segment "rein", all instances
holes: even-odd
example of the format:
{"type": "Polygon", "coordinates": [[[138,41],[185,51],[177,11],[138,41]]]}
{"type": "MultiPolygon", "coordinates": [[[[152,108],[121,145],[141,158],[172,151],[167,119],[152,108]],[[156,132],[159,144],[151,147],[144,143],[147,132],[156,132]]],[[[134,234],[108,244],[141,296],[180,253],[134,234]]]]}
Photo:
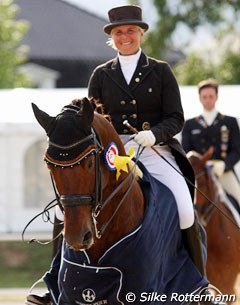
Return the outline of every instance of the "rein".
{"type": "Polygon", "coordinates": [[[133,186],[134,180],[133,174],[136,168],[136,165],[139,158],[141,154],[142,150],[141,149],[141,153],[138,148],[138,151],[136,155],[136,161],[134,166],[129,175],[124,179],[122,181],[118,186],[105,200],[102,204],[97,207],[98,209],[99,210],[95,209],[95,214],[93,215],[93,219],[95,219],[95,223],[96,223],[96,219],[100,212],[112,199],[121,189],[124,185],[131,177],[133,178],[128,188],[124,194],[122,198],[114,212],[108,221],[103,225],[101,229],[97,230],[96,226],[95,225],[96,236],[97,238],[101,238],[101,237],[108,226],[111,222],[114,217],[126,198],[133,186]]]}
{"type": "MultiPolygon", "coordinates": [[[[25,235],[26,230],[35,219],[42,215],[42,218],[44,222],[49,222],[52,224],[54,224],[51,220],[49,212],[49,210],[57,206],[58,205],[63,213],[63,210],[62,205],[61,205],[59,200],[59,196],[56,189],[52,175],[50,173],[51,180],[55,195],[55,198],[49,203],[47,205],[42,212],[39,213],[32,218],[27,224],[24,228],[22,232],[22,241],[25,241],[24,235],[25,235]],[[46,220],[45,221],[44,216],[46,216],[46,220]],[[53,203],[56,201],[56,202],[54,205],[53,203]]],[[[27,243],[37,242],[39,244],[43,245],[47,245],[56,240],[62,233],[62,231],[50,240],[45,242],[41,242],[40,240],[34,238],[28,241],[27,243]]],[[[62,222],[58,224],[62,226],[62,222]]]]}
{"type": "MultiPolygon", "coordinates": [[[[57,197],[50,202],[49,202],[42,212],[39,213],[32,218],[26,225],[23,230],[21,235],[22,237],[22,241],[26,241],[25,240],[24,236],[27,229],[33,221],[42,215],[43,222],[50,222],[52,225],[53,223],[51,220],[49,210],[50,210],[56,206],[59,205],[58,197],[56,196],[57,197]],[[57,201],[58,202],[54,204],[55,201],[57,201]],[[45,217],[47,218],[44,218],[45,217]]],[[[27,242],[27,243],[31,244],[30,243],[36,242],[42,245],[47,245],[49,244],[58,238],[62,233],[61,231],[59,234],[49,241],[43,242],[35,238],[32,239],[27,242]]]]}
{"type": "MultiPolygon", "coordinates": [[[[201,214],[200,219],[201,223],[205,226],[208,224],[212,216],[216,210],[215,207],[217,207],[219,202],[218,200],[220,196],[219,192],[217,188],[217,186],[214,182],[214,195],[215,193],[214,200],[214,204],[210,204],[204,207],[200,206],[197,202],[195,205],[196,210],[201,214]]],[[[207,168],[199,173],[200,174],[196,175],[196,180],[202,176],[204,174],[207,180],[211,178],[210,177],[214,180],[214,177],[211,171],[209,166],[207,166],[207,168]]],[[[207,185],[207,192],[208,194],[210,193],[209,182],[207,185]]],[[[209,197],[207,201],[211,203],[209,197]]]]}
{"type": "MultiPolygon", "coordinates": [[[[227,219],[235,226],[239,229],[240,229],[240,228],[236,222],[234,221],[218,207],[216,203],[214,202],[205,194],[197,187],[196,188],[195,184],[190,181],[181,171],[176,168],[163,156],[152,146],[151,145],[151,149],[161,158],[169,165],[180,175],[197,191],[210,203],[227,219]]],[[[126,120],[122,123],[125,125],[134,133],[137,134],[138,132],[139,131],[132,126],[131,126],[127,120],[126,120]]]]}
{"type": "Polygon", "coordinates": [[[204,193],[197,187],[185,176],[169,162],[164,156],[160,155],[160,153],[156,150],[157,151],[153,150],[162,158],[179,174],[184,177],[185,180],[198,192],[211,204],[227,219],[235,226],[239,229],[240,229],[240,228],[236,222],[231,219],[228,215],[219,208],[215,202],[214,202],[204,193]]]}

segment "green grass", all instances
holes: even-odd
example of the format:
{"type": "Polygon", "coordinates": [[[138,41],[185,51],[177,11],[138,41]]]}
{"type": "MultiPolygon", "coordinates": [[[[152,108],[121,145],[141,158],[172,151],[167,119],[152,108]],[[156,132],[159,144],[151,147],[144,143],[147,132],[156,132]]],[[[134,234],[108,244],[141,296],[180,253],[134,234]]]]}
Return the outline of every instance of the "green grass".
{"type": "Polygon", "coordinates": [[[31,287],[34,282],[40,278],[49,269],[51,261],[52,249],[52,245],[28,244],[21,241],[0,241],[0,268],[1,272],[0,283],[0,287],[3,288],[20,287],[18,288],[27,287],[31,287]]]}

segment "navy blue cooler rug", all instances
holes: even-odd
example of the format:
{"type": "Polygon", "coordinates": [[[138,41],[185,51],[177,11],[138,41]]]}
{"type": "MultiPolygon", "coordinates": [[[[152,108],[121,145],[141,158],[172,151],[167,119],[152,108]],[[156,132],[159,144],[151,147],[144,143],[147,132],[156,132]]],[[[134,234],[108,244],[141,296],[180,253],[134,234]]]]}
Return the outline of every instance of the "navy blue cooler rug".
{"type": "Polygon", "coordinates": [[[145,304],[149,305],[156,304],[181,304],[183,299],[177,300],[176,295],[190,294],[198,288],[208,284],[207,279],[200,274],[193,263],[183,242],[179,222],[176,201],[171,191],[164,185],[152,177],[140,164],[141,170],[145,173],[141,184],[147,204],[144,218],[142,224],[135,230],[108,249],[100,259],[97,265],[92,264],[86,251],[79,252],[69,249],[63,242],[62,251],[61,266],[59,274],[57,290],[50,273],[46,274],[44,280],[51,291],[57,305],[97,305],[108,304],[112,305],[125,304],[132,304],[136,305],[145,304]]]}

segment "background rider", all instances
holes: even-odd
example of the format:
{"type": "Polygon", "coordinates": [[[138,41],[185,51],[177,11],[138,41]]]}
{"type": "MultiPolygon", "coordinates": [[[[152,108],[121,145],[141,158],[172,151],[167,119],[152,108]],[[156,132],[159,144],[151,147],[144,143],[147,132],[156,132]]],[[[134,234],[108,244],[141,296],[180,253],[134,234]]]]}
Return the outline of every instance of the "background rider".
{"type": "Polygon", "coordinates": [[[199,98],[204,110],[199,116],[187,120],[182,132],[182,144],[186,152],[193,150],[203,155],[211,145],[214,149],[212,160],[213,170],[215,174],[219,179],[225,191],[235,199],[240,207],[240,186],[238,178],[234,170],[234,166],[240,159],[240,137],[239,126],[236,118],[220,113],[215,106],[218,99],[218,89],[219,85],[215,79],[210,78],[202,81],[198,85],[199,98]]]}

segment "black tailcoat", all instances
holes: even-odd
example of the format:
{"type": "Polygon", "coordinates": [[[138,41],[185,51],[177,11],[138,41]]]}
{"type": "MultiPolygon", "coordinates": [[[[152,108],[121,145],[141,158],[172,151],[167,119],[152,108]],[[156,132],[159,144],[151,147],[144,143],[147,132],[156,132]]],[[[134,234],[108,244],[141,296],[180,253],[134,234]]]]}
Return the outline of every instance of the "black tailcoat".
{"type": "Polygon", "coordinates": [[[217,159],[224,160],[226,165],[225,170],[232,170],[234,165],[240,160],[240,136],[239,127],[236,118],[218,113],[213,123],[209,127],[202,116],[200,116],[187,120],[183,129],[182,134],[182,144],[186,152],[193,150],[197,151],[198,153],[203,154],[207,151],[210,146],[214,146],[214,151],[212,159],[217,159]]]}
{"type": "MultiPolygon", "coordinates": [[[[165,144],[169,145],[176,161],[184,174],[194,183],[194,176],[193,171],[186,157],[183,149],[179,142],[173,137],[182,130],[184,122],[184,118],[179,89],[177,82],[169,66],[166,62],[156,60],[148,57],[142,52],[129,86],[123,75],[118,58],[115,58],[97,67],[94,71],[89,82],[89,97],[100,101],[104,108],[105,114],[109,114],[113,125],[119,134],[129,134],[132,132],[122,122],[126,120],[139,131],[145,129],[151,129],[156,138],[156,143],[165,144]]],[[[193,195],[193,188],[190,193],[193,195]]]]}

